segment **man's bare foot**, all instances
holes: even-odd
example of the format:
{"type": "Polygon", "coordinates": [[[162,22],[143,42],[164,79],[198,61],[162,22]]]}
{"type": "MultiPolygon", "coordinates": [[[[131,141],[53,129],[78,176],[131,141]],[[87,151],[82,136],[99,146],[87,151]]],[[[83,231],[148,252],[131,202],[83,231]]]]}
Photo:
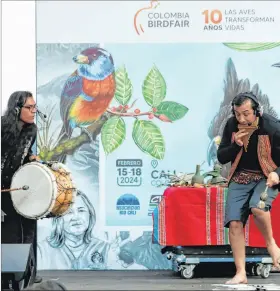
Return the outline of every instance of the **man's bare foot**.
{"type": "Polygon", "coordinates": [[[273,243],[269,245],[268,244],[267,249],[272,259],[274,267],[275,267],[280,270],[280,248],[275,244],[277,243],[273,243]]]}
{"type": "Polygon", "coordinates": [[[232,279],[227,281],[226,284],[246,284],[248,283],[246,274],[241,273],[237,273],[232,279]]]}

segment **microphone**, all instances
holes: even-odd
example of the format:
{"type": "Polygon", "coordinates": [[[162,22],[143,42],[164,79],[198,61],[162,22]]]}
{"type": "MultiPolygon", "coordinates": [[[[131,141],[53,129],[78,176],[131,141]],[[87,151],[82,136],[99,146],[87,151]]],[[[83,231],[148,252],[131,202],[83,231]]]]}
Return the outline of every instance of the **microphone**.
{"type": "Polygon", "coordinates": [[[37,113],[38,113],[40,118],[45,122],[47,121],[45,120],[47,117],[47,115],[43,113],[39,110],[37,108],[37,113]]]}

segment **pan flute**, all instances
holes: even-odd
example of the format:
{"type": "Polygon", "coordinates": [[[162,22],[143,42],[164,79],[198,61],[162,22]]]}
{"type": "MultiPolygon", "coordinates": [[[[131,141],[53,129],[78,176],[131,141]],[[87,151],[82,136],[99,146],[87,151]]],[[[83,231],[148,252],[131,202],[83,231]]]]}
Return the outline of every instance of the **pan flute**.
{"type": "Polygon", "coordinates": [[[254,131],[258,129],[258,125],[255,125],[253,124],[249,126],[250,125],[243,125],[239,124],[238,127],[239,130],[246,130],[244,131],[248,133],[248,134],[242,137],[242,141],[244,145],[244,149],[246,153],[248,148],[248,147],[250,139],[250,138],[254,132],[254,131]]]}

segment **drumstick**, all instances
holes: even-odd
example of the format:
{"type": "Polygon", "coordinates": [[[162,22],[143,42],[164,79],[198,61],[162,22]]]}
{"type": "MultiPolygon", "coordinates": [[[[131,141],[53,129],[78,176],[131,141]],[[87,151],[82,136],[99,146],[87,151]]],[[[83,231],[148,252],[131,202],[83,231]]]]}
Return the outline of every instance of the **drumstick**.
{"type": "Polygon", "coordinates": [[[15,188],[5,189],[1,190],[1,192],[8,192],[20,190],[28,190],[29,188],[29,186],[25,185],[23,187],[19,188],[15,188]]]}

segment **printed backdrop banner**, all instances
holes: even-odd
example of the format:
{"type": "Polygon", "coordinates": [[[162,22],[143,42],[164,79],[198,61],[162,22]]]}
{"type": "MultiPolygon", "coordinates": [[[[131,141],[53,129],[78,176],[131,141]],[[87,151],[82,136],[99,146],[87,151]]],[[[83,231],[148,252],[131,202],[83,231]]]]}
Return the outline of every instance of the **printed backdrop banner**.
{"type": "MultiPolygon", "coordinates": [[[[62,162],[68,167],[79,192],[71,210],[62,217],[43,219],[38,222],[38,269],[171,269],[171,264],[160,252],[161,246],[152,243],[152,212],[159,203],[172,175],[180,173],[194,173],[198,164],[204,172],[211,170],[217,161],[216,151],[226,120],[231,114],[231,102],[235,95],[242,91],[252,91],[257,95],[265,111],[275,116],[280,114],[279,92],[278,88],[280,73],[280,45],[276,38],[280,15],[279,3],[249,2],[194,2],[188,3],[171,1],[100,2],[53,2],[41,1],[37,4],[37,105],[47,116],[46,120],[37,119],[39,130],[37,144],[37,152],[43,160],[62,162]],[[87,22],[79,21],[79,10],[84,11],[87,22]]],[[[223,166],[225,176],[229,168],[223,166]]]]}

